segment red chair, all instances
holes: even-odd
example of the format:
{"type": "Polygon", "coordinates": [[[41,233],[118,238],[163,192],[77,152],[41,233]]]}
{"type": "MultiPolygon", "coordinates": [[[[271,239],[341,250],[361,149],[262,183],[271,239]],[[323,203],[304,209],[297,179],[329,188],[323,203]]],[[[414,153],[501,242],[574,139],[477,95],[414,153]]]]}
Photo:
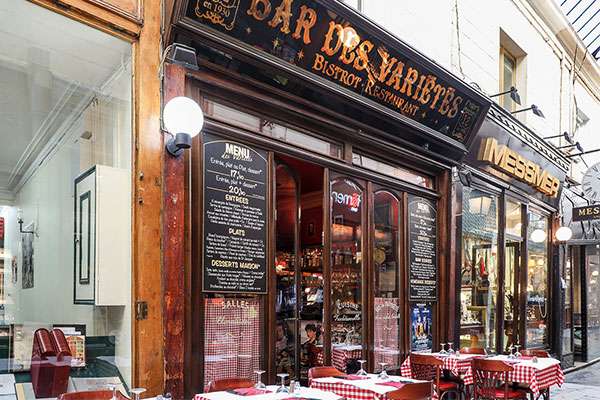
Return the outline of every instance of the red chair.
{"type": "Polygon", "coordinates": [[[244,378],[226,378],[224,379],[220,379],[209,382],[207,388],[207,392],[213,392],[230,390],[234,389],[247,388],[253,387],[255,384],[252,380],[244,378]]]}
{"type": "Polygon", "coordinates": [[[441,399],[448,393],[455,393],[460,398],[461,392],[458,383],[441,379],[440,377],[443,366],[443,361],[431,355],[417,354],[410,354],[410,362],[412,377],[413,379],[429,381],[433,381],[433,389],[437,394],[437,398],[441,399]]]}
{"type": "Polygon", "coordinates": [[[386,394],[386,398],[389,400],[430,400],[432,396],[432,386],[431,382],[424,382],[420,383],[415,383],[407,384],[401,388],[393,391],[386,394]]]}
{"type": "MultiPolygon", "coordinates": [[[[92,391],[74,392],[61,394],[58,398],[58,400],[112,400],[112,390],[101,390],[99,391],[92,391]]],[[[119,391],[117,391],[117,399],[122,400],[129,400],[129,398],[125,396],[119,391]]]]}
{"type": "Polygon", "coordinates": [[[473,359],[472,366],[474,382],[473,392],[475,400],[482,399],[492,400],[501,399],[506,400],[527,399],[528,393],[526,390],[510,388],[507,375],[514,370],[512,366],[502,361],[495,360],[473,359]]]}
{"type": "Polygon", "coordinates": [[[483,348],[475,347],[465,347],[460,349],[460,353],[462,354],[479,355],[485,355],[485,351],[483,348]]]}
{"type": "Polygon", "coordinates": [[[326,377],[345,376],[346,374],[340,371],[336,368],[332,366],[319,366],[317,367],[313,367],[309,369],[308,374],[309,381],[313,379],[321,378],[326,377]]]}

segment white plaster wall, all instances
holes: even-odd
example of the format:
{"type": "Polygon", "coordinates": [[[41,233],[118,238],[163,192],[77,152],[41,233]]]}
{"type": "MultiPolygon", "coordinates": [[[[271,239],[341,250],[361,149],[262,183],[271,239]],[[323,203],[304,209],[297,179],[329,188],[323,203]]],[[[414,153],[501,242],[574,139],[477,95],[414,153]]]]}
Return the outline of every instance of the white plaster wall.
{"type": "MultiPolygon", "coordinates": [[[[589,122],[575,132],[575,140],[580,142],[585,151],[600,148],[600,103],[595,95],[594,96],[583,86],[577,81],[574,86],[574,96],[576,100],[577,107],[589,118],[589,122]]],[[[581,179],[587,168],[583,162],[577,160],[572,167],[573,171],[572,176],[581,183],[581,179]]],[[[600,162],[600,153],[595,153],[584,156],[585,160],[590,167],[594,164],[600,162]]]]}

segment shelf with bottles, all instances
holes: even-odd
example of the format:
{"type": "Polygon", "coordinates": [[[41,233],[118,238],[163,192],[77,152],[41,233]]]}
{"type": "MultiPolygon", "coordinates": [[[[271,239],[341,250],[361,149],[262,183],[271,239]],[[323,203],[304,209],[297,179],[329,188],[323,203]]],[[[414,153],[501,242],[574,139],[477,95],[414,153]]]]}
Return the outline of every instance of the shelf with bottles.
{"type": "Polygon", "coordinates": [[[308,246],[304,248],[301,253],[301,267],[303,271],[322,271],[323,265],[323,251],[322,246],[308,246]]]}

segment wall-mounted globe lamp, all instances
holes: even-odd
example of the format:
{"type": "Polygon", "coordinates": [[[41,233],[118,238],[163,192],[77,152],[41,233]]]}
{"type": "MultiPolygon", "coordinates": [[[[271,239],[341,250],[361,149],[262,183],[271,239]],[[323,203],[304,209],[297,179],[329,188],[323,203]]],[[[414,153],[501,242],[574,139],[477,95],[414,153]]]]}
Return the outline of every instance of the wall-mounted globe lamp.
{"type": "Polygon", "coordinates": [[[175,157],[179,156],[184,150],[190,148],[192,143],[192,138],[199,134],[202,128],[204,121],[204,116],[201,108],[194,100],[184,96],[180,96],[169,100],[163,109],[163,122],[165,129],[173,136],[168,141],[165,146],[168,153],[175,157]]]}
{"type": "Polygon", "coordinates": [[[555,234],[556,240],[560,242],[565,242],[571,239],[573,234],[572,229],[566,226],[560,226],[562,227],[558,228],[555,234]]]}
{"type": "Polygon", "coordinates": [[[533,230],[530,236],[530,239],[535,243],[541,243],[545,241],[546,239],[546,234],[545,230],[541,229],[537,229],[533,230]]]}

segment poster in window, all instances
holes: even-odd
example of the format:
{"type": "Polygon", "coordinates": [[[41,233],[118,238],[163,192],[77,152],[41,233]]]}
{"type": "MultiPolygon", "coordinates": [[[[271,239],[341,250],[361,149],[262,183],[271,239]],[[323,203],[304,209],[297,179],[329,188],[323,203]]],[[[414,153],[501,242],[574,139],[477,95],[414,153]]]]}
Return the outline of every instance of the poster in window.
{"type": "Polygon", "coordinates": [[[411,351],[420,352],[431,351],[433,347],[433,336],[432,321],[433,321],[431,304],[425,303],[411,304],[411,328],[411,351]]]}
{"type": "Polygon", "coordinates": [[[267,293],[267,271],[266,252],[267,230],[267,194],[267,153],[233,141],[209,135],[203,135],[203,186],[204,237],[203,291],[208,292],[251,293],[267,293]]]}
{"type": "MultiPolygon", "coordinates": [[[[22,289],[29,289],[34,287],[34,235],[30,233],[26,233],[21,235],[22,265],[22,289]]],[[[33,224],[32,224],[25,228],[25,230],[33,230],[33,224]]]]}

